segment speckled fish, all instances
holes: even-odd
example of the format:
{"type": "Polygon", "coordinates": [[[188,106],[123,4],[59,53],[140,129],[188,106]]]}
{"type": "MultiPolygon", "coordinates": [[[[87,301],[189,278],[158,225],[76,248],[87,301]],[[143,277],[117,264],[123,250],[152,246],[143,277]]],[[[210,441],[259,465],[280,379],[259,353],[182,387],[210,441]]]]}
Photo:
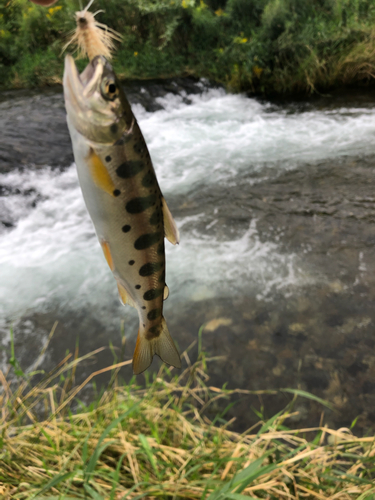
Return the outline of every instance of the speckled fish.
{"type": "Polygon", "coordinates": [[[146,144],[130,106],[109,62],[102,55],[94,58],[80,75],[71,55],[65,57],[64,90],[67,118],[79,180],[87,208],[92,220],[106,260],[116,280],[121,301],[138,309],[140,325],[133,360],[133,371],[137,374],[148,368],[156,353],[164,362],[179,368],[181,364],[180,357],[168,330],[163,314],[163,301],[168,295],[168,289],[165,283],[165,260],[164,235],[173,245],[179,242],[178,230],[160,190],[146,144]]]}

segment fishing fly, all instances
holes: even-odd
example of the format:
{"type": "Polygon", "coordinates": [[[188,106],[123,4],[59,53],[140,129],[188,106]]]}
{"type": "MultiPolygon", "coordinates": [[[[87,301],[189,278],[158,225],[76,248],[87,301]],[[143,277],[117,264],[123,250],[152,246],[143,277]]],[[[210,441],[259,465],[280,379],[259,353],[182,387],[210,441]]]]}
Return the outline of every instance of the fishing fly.
{"type": "Polygon", "coordinates": [[[87,6],[82,10],[75,13],[76,27],[71,33],[70,39],[63,48],[63,52],[72,44],[76,45],[78,50],[78,58],[88,57],[90,61],[96,56],[104,56],[107,60],[111,59],[115,46],[114,41],[121,42],[122,38],[121,34],[102,23],[99,22],[94,18],[100,13],[105,11],[99,10],[94,13],[89,12],[89,9],[95,0],[91,0],[87,6]]]}

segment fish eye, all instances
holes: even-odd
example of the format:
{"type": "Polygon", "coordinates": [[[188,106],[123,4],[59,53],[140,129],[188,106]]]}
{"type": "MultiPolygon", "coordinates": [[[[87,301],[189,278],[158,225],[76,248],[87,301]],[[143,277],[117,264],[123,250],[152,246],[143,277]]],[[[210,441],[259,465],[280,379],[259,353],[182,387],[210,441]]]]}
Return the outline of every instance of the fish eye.
{"type": "Polygon", "coordinates": [[[119,90],[116,83],[113,79],[107,79],[103,81],[102,88],[102,94],[105,99],[109,100],[113,100],[118,96],[119,92],[119,90]]]}

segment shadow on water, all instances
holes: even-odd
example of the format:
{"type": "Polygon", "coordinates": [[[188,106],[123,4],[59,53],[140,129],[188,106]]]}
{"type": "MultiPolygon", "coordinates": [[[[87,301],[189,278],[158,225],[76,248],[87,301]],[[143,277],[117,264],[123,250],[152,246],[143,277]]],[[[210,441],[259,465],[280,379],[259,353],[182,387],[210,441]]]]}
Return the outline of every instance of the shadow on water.
{"type": "MultiPolygon", "coordinates": [[[[255,223],[258,245],[275,244],[280,254],[293,256],[287,276],[301,270],[304,279],[297,282],[286,278],[285,286],[274,286],[268,278],[269,293],[264,294],[250,283],[252,278],[246,273],[238,273],[228,289],[220,277],[209,290],[190,291],[187,300],[176,284],[166,304],[165,313],[170,330],[182,351],[193,343],[202,324],[208,324],[203,333],[203,347],[211,355],[224,357],[209,364],[210,384],[253,390],[291,387],[306,390],[333,403],[337,412],[325,410],[324,421],[333,427],[348,426],[358,416],[357,433],[375,429],[375,199],[374,190],[375,156],[356,154],[307,163],[289,170],[284,169],[276,175],[251,175],[245,171],[234,174],[229,183],[215,183],[182,193],[168,195],[169,205],[175,217],[182,222],[187,235],[203,234],[208,247],[210,238],[224,245],[233,236],[238,239],[255,223]]],[[[5,133],[0,140],[0,172],[4,173],[19,168],[41,168],[46,165],[67,168],[72,159],[61,92],[55,89],[42,93],[13,93],[0,100],[0,124],[5,133]]],[[[136,314],[120,312],[117,305],[98,316],[89,307],[71,310],[59,307],[51,301],[43,310],[29,309],[13,320],[16,352],[23,368],[31,366],[55,321],[59,323],[43,362],[44,368],[48,370],[61,360],[67,350],[74,351],[78,336],[81,355],[111,342],[120,349],[120,319],[126,317],[125,333],[129,337],[125,355],[132,357],[137,321],[136,314]],[[108,316],[117,318],[108,323],[108,316]]],[[[161,108],[155,98],[173,92],[184,97],[189,105],[189,94],[202,92],[206,89],[194,80],[164,83],[152,82],[128,86],[132,103],[141,103],[150,113],[161,108]]],[[[236,416],[236,429],[244,430],[259,419],[250,409],[264,407],[269,417],[280,410],[290,398],[282,394],[263,398],[240,396],[228,416],[236,416]]],[[[288,112],[312,109],[365,106],[370,111],[375,103],[374,92],[368,94],[338,95],[333,98],[319,97],[311,101],[284,104],[288,112]]],[[[294,418],[297,427],[319,425],[323,408],[313,401],[300,399],[296,406],[300,414],[294,418]]],[[[80,369],[77,378],[82,379],[91,371],[110,364],[114,358],[108,349],[80,369]]],[[[28,200],[30,211],[39,203],[38,192],[16,193],[0,179],[0,202],[16,194],[28,200]]],[[[5,214],[6,204],[0,205],[3,227],[0,238],[5,238],[18,222],[15,212],[5,214]]],[[[4,317],[3,344],[7,348],[9,321],[4,317]]],[[[130,366],[123,369],[124,379],[131,376],[130,366]]],[[[228,257],[225,266],[234,265],[228,257]]],[[[194,359],[196,345],[189,355],[194,359]]],[[[104,375],[97,383],[106,383],[104,375]]],[[[259,275],[268,271],[260,268],[259,275]]]]}

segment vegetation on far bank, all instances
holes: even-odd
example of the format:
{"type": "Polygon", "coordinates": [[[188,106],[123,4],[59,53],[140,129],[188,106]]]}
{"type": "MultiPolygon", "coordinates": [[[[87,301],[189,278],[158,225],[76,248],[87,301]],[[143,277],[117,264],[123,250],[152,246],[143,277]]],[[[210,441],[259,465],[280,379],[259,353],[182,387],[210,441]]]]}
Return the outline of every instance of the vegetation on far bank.
{"type": "Polygon", "coordinates": [[[0,373],[0,499],[5,500],[63,500],[84,498],[88,500],[157,499],[221,500],[272,499],[344,499],[369,500],[375,497],[375,440],[373,436],[356,438],[350,429],[333,430],[326,427],[294,430],[288,429],[288,419],[294,415],[293,404],[297,395],[318,399],[301,391],[286,390],[295,396],[284,410],[267,420],[259,413],[260,422],[242,434],[232,431],[223,411],[218,411],[220,401],[225,401],[234,391],[207,386],[206,363],[215,362],[200,351],[196,363],[191,363],[186,351],[183,356],[187,363],[185,371],[176,375],[164,366],[152,377],[145,376],[145,386],[139,387],[134,377],[128,384],[119,380],[119,369],[132,361],[119,361],[116,357],[113,365],[92,374],[80,386],[75,383],[76,370],[79,364],[98,354],[102,349],[81,358],[68,354],[54,370],[47,374],[37,370],[45,351],[35,363],[33,373],[24,374],[16,359],[12,343],[8,374],[0,373]],[[86,405],[79,400],[83,389],[105,370],[113,375],[106,391],[98,393],[91,404],[86,405]],[[38,384],[31,383],[36,375],[40,378],[38,384]]]}
{"type": "MultiPolygon", "coordinates": [[[[96,0],[91,10],[106,10],[98,15],[99,20],[122,34],[124,38],[115,56],[114,66],[122,78],[154,78],[187,75],[205,77],[225,84],[229,89],[274,94],[297,92],[307,93],[350,84],[364,84],[372,81],[375,74],[375,3],[370,0],[240,0],[96,0]]],[[[74,12],[79,9],[79,0],[61,0],[48,10],[25,0],[1,0],[0,5],[0,88],[39,86],[61,81],[63,66],[62,48],[67,35],[74,27],[74,12]]]]}

